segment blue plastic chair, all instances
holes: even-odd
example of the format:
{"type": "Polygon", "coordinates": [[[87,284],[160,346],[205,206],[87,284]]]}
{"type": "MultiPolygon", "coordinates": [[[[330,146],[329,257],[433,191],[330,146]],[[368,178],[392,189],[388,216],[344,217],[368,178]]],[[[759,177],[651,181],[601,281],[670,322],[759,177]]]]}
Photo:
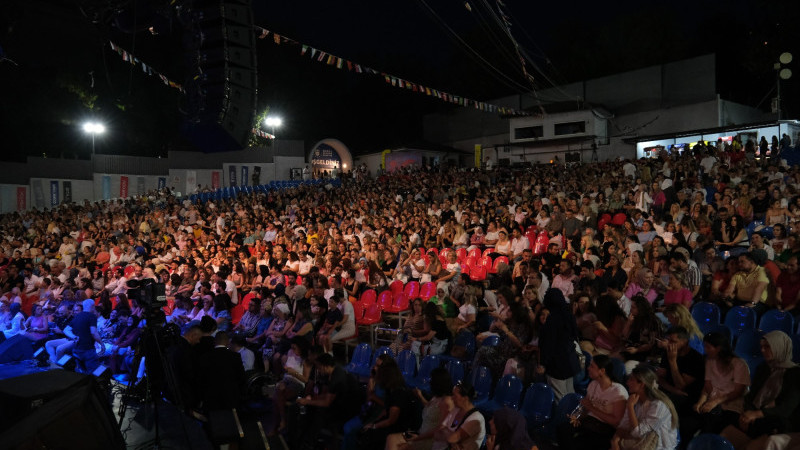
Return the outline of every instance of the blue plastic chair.
{"type": "Polygon", "coordinates": [[[518,410],[523,389],[523,385],[520,379],[514,375],[505,375],[498,381],[494,391],[494,395],[491,400],[486,401],[474,404],[483,412],[493,412],[501,408],[506,407],[518,410]]]}
{"type": "Polygon", "coordinates": [[[794,319],[791,313],[774,309],[772,309],[764,313],[759,324],[759,329],[766,333],[768,332],[777,330],[782,331],[788,335],[793,334],[794,328],[794,319]]]}
{"type": "MultiPolygon", "coordinates": [[[[463,346],[466,350],[465,354],[462,360],[465,361],[471,361],[475,355],[476,342],[474,333],[464,330],[457,334],[454,340],[453,346],[463,346]]],[[[458,359],[450,355],[439,355],[441,359],[445,361],[455,360],[458,359]]]]}
{"type": "Polygon", "coordinates": [[[382,346],[375,350],[372,360],[372,365],[374,365],[378,357],[383,354],[387,354],[394,358],[395,356],[392,350],[387,346],[382,346]]]}
{"type": "Polygon", "coordinates": [[[547,423],[544,431],[545,435],[555,439],[556,435],[555,433],[558,426],[569,421],[568,417],[575,409],[579,404],[583,397],[583,396],[577,393],[568,393],[557,404],[551,421],[547,423]]]}
{"type": "MultiPolygon", "coordinates": [[[[689,347],[695,350],[702,355],[704,355],[704,348],[703,339],[700,338],[694,335],[691,335],[688,343],[689,347]]],[[[709,330],[710,332],[714,330],[709,330]]]]}
{"type": "Polygon", "coordinates": [[[790,336],[792,340],[793,351],[792,362],[800,364],[800,335],[795,334],[790,336]]]}
{"type": "Polygon", "coordinates": [[[737,338],[746,330],[752,330],[756,329],[756,323],[757,319],[755,311],[751,308],[740,306],[736,306],[728,311],[725,317],[724,324],[729,328],[732,335],[737,338]]]}
{"type": "Polygon", "coordinates": [[[755,373],[756,367],[763,362],[763,356],[761,352],[760,342],[764,333],[759,330],[746,330],[738,338],[734,352],[738,356],[742,358],[749,366],[751,378],[755,373]]]}
{"type": "Polygon", "coordinates": [[[369,374],[371,368],[370,364],[371,360],[372,349],[368,343],[360,343],[355,349],[351,361],[345,368],[346,371],[352,374],[363,376],[362,374],[369,374]]]}
{"type": "Polygon", "coordinates": [[[430,390],[430,386],[431,372],[436,368],[441,367],[441,359],[436,355],[427,355],[420,363],[417,375],[413,380],[407,380],[407,382],[411,387],[415,387],[426,392],[430,390]]]}
{"type": "Polygon", "coordinates": [[[696,436],[689,442],[687,449],[690,450],[735,450],[732,444],[721,436],[716,434],[704,433],[696,436]]]}
{"type": "Polygon", "coordinates": [[[490,395],[493,382],[491,372],[487,367],[480,366],[472,370],[469,380],[476,392],[476,397],[473,403],[476,404],[480,402],[488,400],[490,395]]]}
{"type": "Polygon", "coordinates": [[[581,395],[585,395],[587,391],[588,385],[591,381],[591,379],[588,374],[588,368],[592,361],[591,353],[583,350],[583,354],[585,358],[585,369],[579,373],[580,374],[573,378],[573,386],[576,392],[580,393],[581,395]]]}
{"type": "Polygon", "coordinates": [[[617,382],[624,385],[627,377],[627,373],[624,361],[618,358],[611,357],[610,361],[612,365],[612,372],[617,382]]]}
{"type": "Polygon", "coordinates": [[[494,335],[486,338],[482,341],[482,346],[493,347],[499,345],[500,340],[499,336],[494,335]]]}
{"type": "Polygon", "coordinates": [[[759,220],[754,220],[756,221],[752,221],[746,228],[746,231],[749,239],[755,231],[756,227],[765,225],[764,224],[764,222],[759,220]]]}
{"type": "Polygon", "coordinates": [[[402,350],[397,357],[397,363],[405,380],[406,380],[407,384],[409,380],[413,380],[416,374],[416,357],[412,351],[408,350],[402,350]]]}
{"type": "Polygon", "coordinates": [[[462,361],[453,359],[446,363],[446,368],[451,378],[452,384],[457,384],[462,381],[463,381],[466,375],[464,365],[462,361]]]}
{"type": "Polygon", "coordinates": [[[720,311],[717,305],[707,302],[699,302],[694,305],[691,311],[693,317],[702,333],[705,334],[712,330],[716,325],[720,324],[720,311]]]}
{"type": "Polygon", "coordinates": [[[525,395],[520,411],[527,421],[529,428],[540,428],[552,418],[554,393],[551,387],[544,383],[536,383],[529,387],[525,395]]]}

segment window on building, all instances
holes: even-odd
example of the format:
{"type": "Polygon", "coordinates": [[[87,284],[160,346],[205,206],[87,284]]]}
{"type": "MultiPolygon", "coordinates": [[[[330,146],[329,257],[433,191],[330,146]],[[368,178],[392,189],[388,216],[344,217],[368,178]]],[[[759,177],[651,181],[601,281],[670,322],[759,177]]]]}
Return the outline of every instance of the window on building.
{"type": "Polygon", "coordinates": [[[558,136],[561,135],[567,135],[572,134],[585,133],[585,122],[581,121],[577,122],[557,123],[554,126],[554,135],[558,136]]]}
{"type": "Polygon", "coordinates": [[[543,137],[543,126],[539,125],[540,126],[523,127],[514,129],[514,139],[520,140],[521,139],[532,139],[539,138],[543,137]]]}

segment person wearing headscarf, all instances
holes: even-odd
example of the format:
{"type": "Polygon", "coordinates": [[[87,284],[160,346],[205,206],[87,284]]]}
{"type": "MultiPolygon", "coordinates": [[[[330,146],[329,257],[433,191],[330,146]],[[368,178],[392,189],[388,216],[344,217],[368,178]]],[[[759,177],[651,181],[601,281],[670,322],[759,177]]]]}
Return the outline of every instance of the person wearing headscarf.
{"type": "Polygon", "coordinates": [[[549,313],[545,322],[541,327],[539,336],[540,364],[536,371],[546,374],[547,382],[554,390],[556,401],[560,400],[564,395],[574,392],[573,383],[573,376],[580,372],[580,366],[575,346],[578,339],[578,331],[575,319],[560,290],[551,288],[547,290],[544,299],[543,306],[549,313]]]}
{"type": "Polygon", "coordinates": [[[533,450],[538,448],[527,432],[527,425],[526,420],[521,413],[516,410],[505,407],[496,411],[489,423],[491,433],[487,437],[486,448],[489,450],[533,450]]]}
{"type": "Polygon", "coordinates": [[[744,411],[739,417],[738,424],[727,427],[721,434],[732,443],[737,450],[763,448],[770,434],[787,433],[800,431],[800,366],[792,362],[792,339],[783,331],[773,331],[764,335],[761,341],[761,350],[765,361],[756,368],[750,391],[744,396],[744,411]]]}

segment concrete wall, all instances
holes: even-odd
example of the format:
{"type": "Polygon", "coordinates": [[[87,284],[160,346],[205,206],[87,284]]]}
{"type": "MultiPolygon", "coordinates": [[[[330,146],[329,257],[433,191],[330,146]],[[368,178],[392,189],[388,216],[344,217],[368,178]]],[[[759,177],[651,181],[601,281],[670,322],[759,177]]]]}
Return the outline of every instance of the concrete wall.
{"type": "Polygon", "coordinates": [[[8,184],[0,184],[0,213],[4,214],[7,213],[26,209],[30,208],[31,194],[30,186],[26,185],[8,184]],[[18,188],[23,188],[25,192],[22,199],[25,207],[21,209],[18,208],[18,201],[17,197],[18,193],[18,188]]]}
{"type": "MultiPolygon", "coordinates": [[[[95,201],[93,182],[90,180],[82,180],[59,178],[30,178],[30,200],[28,203],[28,208],[34,207],[39,209],[52,207],[54,198],[51,195],[51,182],[56,182],[58,203],[59,205],[64,199],[64,181],[70,181],[72,190],[72,201],[77,203],[86,200],[95,201]],[[41,186],[42,197],[38,201],[35,194],[41,186]]],[[[119,186],[119,182],[117,178],[117,186],[119,186]]]]}

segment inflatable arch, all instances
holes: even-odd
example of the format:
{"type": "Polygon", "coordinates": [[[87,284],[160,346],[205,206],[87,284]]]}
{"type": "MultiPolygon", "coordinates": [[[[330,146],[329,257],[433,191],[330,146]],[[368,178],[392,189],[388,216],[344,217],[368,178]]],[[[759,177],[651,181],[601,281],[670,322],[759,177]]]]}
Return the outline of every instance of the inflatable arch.
{"type": "Polygon", "coordinates": [[[337,139],[325,139],[313,145],[307,159],[310,163],[310,167],[313,172],[322,171],[331,171],[335,169],[339,172],[344,172],[352,170],[353,166],[353,160],[350,152],[346,145],[337,139]]]}

